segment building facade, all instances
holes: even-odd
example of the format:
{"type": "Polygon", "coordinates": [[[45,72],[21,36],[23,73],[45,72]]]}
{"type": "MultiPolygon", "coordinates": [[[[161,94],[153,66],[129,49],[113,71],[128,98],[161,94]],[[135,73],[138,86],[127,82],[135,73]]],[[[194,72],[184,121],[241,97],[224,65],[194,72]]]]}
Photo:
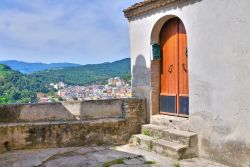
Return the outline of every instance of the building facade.
{"type": "Polygon", "coordinates": [[[232,166],[250,166],[250,47],[250,1],[246,0],[148,0],[134,5],[123,11],[129,22],[132,72],[132,91],[135,96],[144,97],[147,99],[147,104],[148,122],[153,115],[164,114],[180,117],[189,117],[189,123],[184,127],[199,134],[199,155],[232,166]]]}

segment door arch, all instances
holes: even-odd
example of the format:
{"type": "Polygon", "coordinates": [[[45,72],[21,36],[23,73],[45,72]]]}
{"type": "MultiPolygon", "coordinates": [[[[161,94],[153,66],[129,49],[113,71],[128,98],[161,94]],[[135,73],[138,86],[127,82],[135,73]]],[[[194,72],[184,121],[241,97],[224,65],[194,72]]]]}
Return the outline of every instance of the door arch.
{"type": "Polygon", "coordinates": [[[159,39],[160,39],[161,54],[160,71],[160,114],[167,114],[179,116],[189,116],[189,96],[188,73],[188,55],[187,40],[187,36],[185,27],[183,23],[179,18],[175,17],[167,21],[163,26],[161,30],[159,39]]]}

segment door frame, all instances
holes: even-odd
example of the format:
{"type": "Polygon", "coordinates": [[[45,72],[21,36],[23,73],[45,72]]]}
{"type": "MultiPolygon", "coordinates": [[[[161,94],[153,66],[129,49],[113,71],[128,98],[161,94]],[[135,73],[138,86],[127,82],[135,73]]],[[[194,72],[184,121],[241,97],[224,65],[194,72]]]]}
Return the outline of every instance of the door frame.
{"type": "MultiPolygon", "coordinates": [[[[189,106],[189,90],[188,93],[188,94],[180,94],[179,89],[180,85],[179,80],[179,64],[180,60],[179,49],[179,36],[178,38],[178,54],[177,58],[178,64],[178,70],[177,75],[176,77],[178,78],[177,87],[177,93],[175,94],[162,93],[159,90],[159,113],[163,115],[167,115],[181,117],[189,117],[189,113],[188,115],[182,114],[180,114],[180,97],[188,97],[188,110],[190,114],[189,106]],[[161,109],[161,104],[160,100],[162,95],[169,96],[175,96],[175,107],[176,111],[175,113],[167,112],[162,112],[161,109]]],[[[178,33],[179,31],[179,23],[181,21],[186,31],[186,29],[184,24],[180,18],[178,17],[174,17],[166,21],[163,25],[164,25],[170,20],[172,19],[177,18],[179,22],[178,21],[178,33]]],[[[160,90],[161,90],[161,75],[159,79],[160,90]]],[[[160,32],[159,34],[159,42],[161,38],[161,34],[160,32]]],[[[162,64],[161,62],[159,68],[161,69],[162,64]]],[[[162,25],[162,27],[160,31],[161,32],[163,27],[162,25]]],[[[186,40],[186,42],[188,46],[188,42],[186,40]]],[[[161,53],[161,56],[163,56],[163,53],[161,53]]],[[[188,70],[187,73],[188,73],[187,75],[189,76],[188,70]]],[[[189,83],[188,85],[188,89],[189,89],[189,83]]],[[[189,77],[188,78],[188,83],[189,81],[189,77]]],[[[187,36],[187,32],[186,32],[186,36],[187,36]]],[[[163,59],[159,60],[162,61],[162,60],[163,59]]],[[[159,71],[161,71],[160,69],[159,71]]],[[[188,62],[188,59],[187,60],[188,62]]]]}

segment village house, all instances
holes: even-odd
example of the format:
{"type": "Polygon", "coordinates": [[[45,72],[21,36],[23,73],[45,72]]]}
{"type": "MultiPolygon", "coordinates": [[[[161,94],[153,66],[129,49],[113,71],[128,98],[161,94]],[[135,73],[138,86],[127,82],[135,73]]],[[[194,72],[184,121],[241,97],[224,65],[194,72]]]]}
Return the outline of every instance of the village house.
{"type": "MultiPolygon", "coordinates": [[[[124,11],[125,15],[129,22],[130,39],[132,72],[132,90],[134,95],[138,97],[145,97],[147,100],[147,115],[148,121],[152,123],[157,119],[173,122],[177,120],[183,120],[175,128],[194,132],[198,134],[198,148],[199,156],[208,158],[231,166],[250,166],[250,65],[250,1],[246,0],[146,0],[130,7],[124,11]]],[[[166,129],[170,128],[166,125],[166,129]]]]}

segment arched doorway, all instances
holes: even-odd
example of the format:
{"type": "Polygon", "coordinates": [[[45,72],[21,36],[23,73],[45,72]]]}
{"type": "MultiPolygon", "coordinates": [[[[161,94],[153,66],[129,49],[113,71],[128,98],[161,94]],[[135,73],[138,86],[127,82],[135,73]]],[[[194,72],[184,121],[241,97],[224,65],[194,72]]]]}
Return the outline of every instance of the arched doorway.
{"type": "Polygon", "coordinates": [[[187,38],[186,31],[183,22],[179,18],[175,17],[167,21],[163,26],[160,33],[160,44],[161,50],[160,75],[160,114],[166,114],[180,116],[189,116],[189,96],[188,73],[188,57],[187,38]]]}

